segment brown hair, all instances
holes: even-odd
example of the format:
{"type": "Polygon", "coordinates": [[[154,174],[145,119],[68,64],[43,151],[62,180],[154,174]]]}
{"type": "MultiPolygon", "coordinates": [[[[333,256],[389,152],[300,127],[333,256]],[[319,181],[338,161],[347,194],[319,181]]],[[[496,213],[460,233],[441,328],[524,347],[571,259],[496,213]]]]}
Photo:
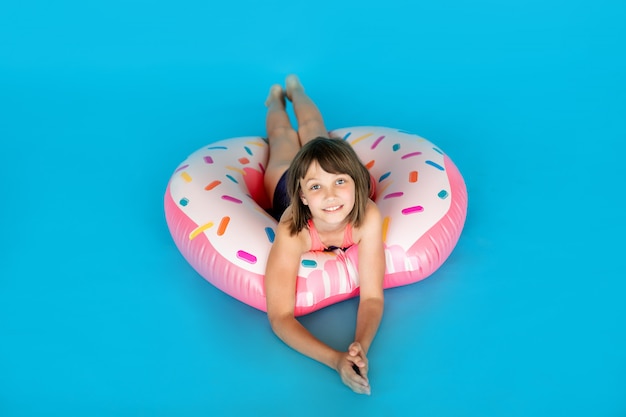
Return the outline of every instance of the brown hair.
{"type": "Polygon", "coordinates": [[[292,214],[291,233],[295,234],[305,228],[311,216],[310,210],[302,201],[300,197],[300,180],[304,178],[312,163],[317,162],[324,171],[335,174],[348,174],[355,183],[355,204],[347,220],[356,227],[360,226],[364,218],[371,187],[369,171],[365,167],[352,147],[349,143],[341,139],[318,137],[306,143],[293,159],[287,172],[287,190],[291,203],[292,214]]]}

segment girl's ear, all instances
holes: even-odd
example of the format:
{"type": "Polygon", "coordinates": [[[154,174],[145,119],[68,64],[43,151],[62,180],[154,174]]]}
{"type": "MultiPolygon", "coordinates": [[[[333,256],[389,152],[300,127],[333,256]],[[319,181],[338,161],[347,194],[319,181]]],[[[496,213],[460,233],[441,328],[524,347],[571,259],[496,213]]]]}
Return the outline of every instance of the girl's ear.
{"type": "Polygon", "coordinates": [[[307,199],[304,196],[302,192],[300,192],[300,198],[302,202],[305,206],[309,206],[308,205],[307,199]]]}

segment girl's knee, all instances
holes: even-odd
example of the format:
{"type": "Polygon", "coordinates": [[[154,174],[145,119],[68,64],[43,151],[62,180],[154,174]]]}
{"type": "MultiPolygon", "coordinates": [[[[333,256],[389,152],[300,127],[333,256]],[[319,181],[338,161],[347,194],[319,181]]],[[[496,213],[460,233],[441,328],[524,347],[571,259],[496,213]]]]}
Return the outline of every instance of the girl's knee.
{"type": "Polygon", "coordinates": [[[305,121],[299,125],[298,134],[302,145],[307,142],[318,137],[328,137],[328,132],[322,120],[312,119],[305,121]]]}
{"type": "Polygon", "coordinates": [[[273,139],[275,141],[283,139],[289,141],[293,141],[295,137],[297,141],[297,132],[290,126],[279,125],[281,126],[276,126],[272,128],[267,132],[270,143],[273,139]]]}

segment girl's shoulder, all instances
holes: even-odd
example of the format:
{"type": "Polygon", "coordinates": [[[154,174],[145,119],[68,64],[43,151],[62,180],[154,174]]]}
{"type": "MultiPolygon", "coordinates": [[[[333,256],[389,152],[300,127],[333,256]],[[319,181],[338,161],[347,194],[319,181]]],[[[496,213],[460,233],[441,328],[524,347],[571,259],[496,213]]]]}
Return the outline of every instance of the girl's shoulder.
{"type": "Polygon", "coordinates": [[[294,234],[291,233],[291,218],[289,214],[284,214],[281,218],[277,225],[275,242],[280,242],[281,244],[290,245],[293,249],[297,247],[302,253],[307,252],[311,245],[309,230],[305,228],[294,234]]]}
{"type": "Polygon", "coordinates": [[[364,236],[371,235],[372,233],[376,234],[382,230],[382,217],[379,209],[374,201],[369,200],[367,204],[363,220],[359,226],[360,227],[353,226],[353,238],[356,244],[364,236]]]}

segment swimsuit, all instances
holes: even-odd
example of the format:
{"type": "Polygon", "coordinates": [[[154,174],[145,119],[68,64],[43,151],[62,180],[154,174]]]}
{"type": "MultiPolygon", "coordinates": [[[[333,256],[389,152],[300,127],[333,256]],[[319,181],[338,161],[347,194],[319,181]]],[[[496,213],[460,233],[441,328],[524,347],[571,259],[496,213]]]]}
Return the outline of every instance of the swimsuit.
{"type": "Polygon", "coordinates": [[[347,250],[351,246],[355,244],[352,238],[352,226],[349,222],[345,229],[343,241],[340,247],[333,246],[327,247],[322,243],[317,230],[316,229],[312,220],[313,219],[308,219],[308,229],[310,234],[311,240],[311,246],[310,251],[332,251],[338,249],[347,250]]]}
{"type": "Polygon", "coordinates": [[[285,171],[279,180],[275,189],[273,199],[272,208],[268,212],[279,222],[283,213],[287,208],[290,204],[290,201],[287,190],[287,171],[285,171]]]}

